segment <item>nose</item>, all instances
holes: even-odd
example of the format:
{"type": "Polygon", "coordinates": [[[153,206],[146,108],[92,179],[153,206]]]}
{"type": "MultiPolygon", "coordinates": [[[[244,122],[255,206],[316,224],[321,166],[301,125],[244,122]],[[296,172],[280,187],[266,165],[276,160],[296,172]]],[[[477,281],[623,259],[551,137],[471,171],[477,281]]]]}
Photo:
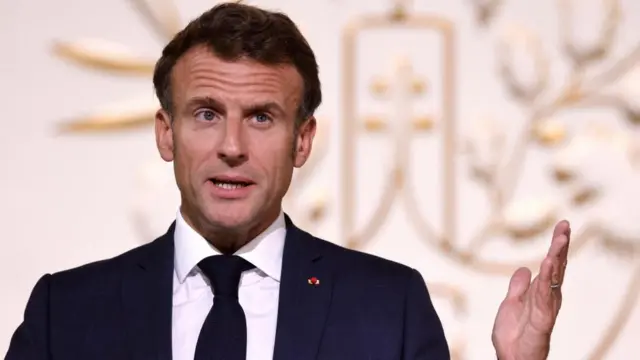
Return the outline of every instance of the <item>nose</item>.
{"type": "Polygon", "coordinates": [[[228,119],[224,122],[222,138],[218,150],[218,157],[230,166],[232,167],[239,166],[247,160],[247,153],[243,133],[242,121],[236,121],[232,119],[228,119]]]}

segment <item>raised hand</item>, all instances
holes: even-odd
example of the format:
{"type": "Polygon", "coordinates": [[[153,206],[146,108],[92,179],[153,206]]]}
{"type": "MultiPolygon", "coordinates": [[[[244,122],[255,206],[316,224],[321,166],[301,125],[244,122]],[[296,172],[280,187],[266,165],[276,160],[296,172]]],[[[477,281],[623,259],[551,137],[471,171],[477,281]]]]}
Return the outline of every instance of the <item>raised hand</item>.
{"type": "Polygon", "coordinates": [[[551,334],[562,303],[562,297],[561,288],[567,263],[567,257],[570,240],[570,224],[566,221],[562,221],[555,225],[551,245],[547,254],[541,264],[539,273],[531,283],[531,271],[526,268],[520,268],[513,275],[510,281],[507,295],[501,304],[493,326],[492,341],[499,360],[543,360],[547,358],[549,351],[551,334]]]}

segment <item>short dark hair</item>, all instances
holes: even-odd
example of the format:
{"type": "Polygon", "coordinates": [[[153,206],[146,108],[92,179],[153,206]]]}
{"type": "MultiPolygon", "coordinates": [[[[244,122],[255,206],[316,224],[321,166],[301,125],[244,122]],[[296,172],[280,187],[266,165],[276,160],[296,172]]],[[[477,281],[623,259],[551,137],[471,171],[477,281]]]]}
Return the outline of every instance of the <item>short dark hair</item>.
{"type": "Polygon", "coordinates": [[[179,58],[194,46],[205,45],[217,56],[227,61],[231,61],[246,58],[268,65],[291,64],[296,68],[303,80],[303,96],[296,123],[298,124],[313,114],[322,101],[320,81],[318,74],[318,66],[312,49],[293,21],[284,13],[268,11],[254,6],[237,3],[223,3],[215,6],[192,21],[171,40],[162,51],[162,55],[155,65],[153,80],[156,94],[163,109],[172,114],[173,108],[171,82],[171,72],[179,58]]]}

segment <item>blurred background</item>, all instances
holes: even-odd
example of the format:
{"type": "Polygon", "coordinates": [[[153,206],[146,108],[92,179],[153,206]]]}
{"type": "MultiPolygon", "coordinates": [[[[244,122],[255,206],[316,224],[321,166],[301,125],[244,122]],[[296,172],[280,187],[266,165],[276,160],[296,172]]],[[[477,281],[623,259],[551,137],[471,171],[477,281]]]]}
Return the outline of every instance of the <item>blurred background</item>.
{"type": "MultiPolygon", "coordinates": [[[[298,225],[335,243],[386,257],[419,269],[426,279],[457,359],[492,359],[490,335],[495,314],[507,288],[509,276],[519,266],[528,266],[535,272],[548,247],[553,224],[564,217],[572,222],[573,244],[564,290],[565,300],[553,338],[551,359],[635,359],[640,333],[640,20],[640,3],[635,0],[314,0],[255,0],[246,2],[289,14],[308,38],[320,65],[325,100],[318,112],[320,127],[311,163],[297,173],[287,198],[286,210],[298,225]]],[[[0,254],[0,353],[4,354],[35,282],[42,275],[110,257],[150,241],[165,232],[176,213],[179,202],[170,164],[162,162],[155,149],[152,120],[157,105],[151,82],[152,67],[166,41],[187,22],[217,2],[201,0],[119,0],[96,2],[80,0],[1,0],[0,27],[3,130],[0,141],[3,171],[0,183],[3,244],[0,254]]]]}

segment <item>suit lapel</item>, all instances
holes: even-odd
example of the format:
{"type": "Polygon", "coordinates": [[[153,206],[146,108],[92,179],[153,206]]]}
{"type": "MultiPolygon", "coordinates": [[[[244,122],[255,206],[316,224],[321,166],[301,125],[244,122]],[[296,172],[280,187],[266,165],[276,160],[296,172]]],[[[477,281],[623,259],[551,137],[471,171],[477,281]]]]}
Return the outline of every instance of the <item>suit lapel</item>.
{"type": "Polygon", "coordinates": [[[167,233],[145,247],[138,261],[132,264],[133,268],[125,272],[122,290],[122,298],[124,309],[124,315],[127,325],[125,331],[132,359],[156,359],[169,360],[172,356],[172,287],[174,254],[173,239],[173,232],[175,224],[172,224],[167,233]]]}
{"type": "Polygon", "coordinates": [[[330,305],[333,284],[328,262],[322,255],[321,242],[314,238],[309,234],[299,229],[291,222],[290,218],[286,215],[287,231],[284,249],[279,301],[279,306],[274,356],[274,360],[286,360],[290,359],[303,360],[316,359],[330,305]],[[308,280],[317,280],[315,284],[310,284],[308,280]]]}

